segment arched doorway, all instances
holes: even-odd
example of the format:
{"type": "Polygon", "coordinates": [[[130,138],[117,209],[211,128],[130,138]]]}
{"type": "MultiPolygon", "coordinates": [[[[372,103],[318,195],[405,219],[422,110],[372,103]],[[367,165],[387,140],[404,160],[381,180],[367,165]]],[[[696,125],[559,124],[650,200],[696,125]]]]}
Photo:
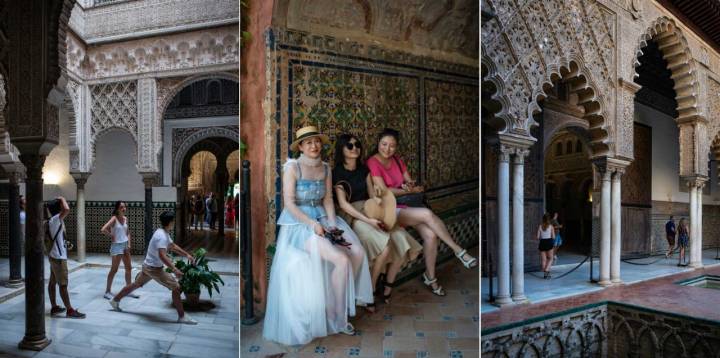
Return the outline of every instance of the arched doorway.
{"type": "Polygon", "coordinates": [[[183,228],[182,243],[184,248],[191,250],[203,247],[216,256],[238,257],[238,242],[236,233],[234,229],[234,218],[232,221],[233,225],[226,225],[226,204],[230,187],[235,188],[230,176],[231,170],[237,170],[237,164],[232,168],[228,166],[231,153],[236,152],[239,144],[237,140],[220,137],[209,137],[201,140],[191,146],[184,154],[181,164],[181,172],[178,189],[178,204],[182,213],[178,225],[183,228]],[[198,225],[206,228],[199,230],[189,227],[193,204],[190,200],[194,197],[203,201],[203,214],[200,219],[205,221],[206,225],[198,225]]]}
{"type": "Polygon", "coordinates": [[[585,133],[584,129],[576,127],[572,127],[558,131],[553,137],[545,149],[544,165],[545,198],[545,212],[551,214],[558,213],[558,221],[562,227],[560,231],[563,243],[558,252],[558,263],[566,263],[580,261],[590,253],[592,240],[591,219],[591,210],[586,209],[591,206],[590,193],[592,189],[593,172],[587,148],[577,133],[585,133]]]}

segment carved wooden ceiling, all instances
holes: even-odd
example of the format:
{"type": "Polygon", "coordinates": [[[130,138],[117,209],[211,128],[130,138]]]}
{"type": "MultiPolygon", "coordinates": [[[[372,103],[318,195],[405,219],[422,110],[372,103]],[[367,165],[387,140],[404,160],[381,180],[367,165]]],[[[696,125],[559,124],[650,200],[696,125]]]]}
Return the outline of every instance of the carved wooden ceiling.
{"type": "Polygon", "coordinates": [[[670,11],[686,25],[699,35],[717,51],[720,52],[720,1],[716,0],[659,0],[660,4],[670,11]]]}

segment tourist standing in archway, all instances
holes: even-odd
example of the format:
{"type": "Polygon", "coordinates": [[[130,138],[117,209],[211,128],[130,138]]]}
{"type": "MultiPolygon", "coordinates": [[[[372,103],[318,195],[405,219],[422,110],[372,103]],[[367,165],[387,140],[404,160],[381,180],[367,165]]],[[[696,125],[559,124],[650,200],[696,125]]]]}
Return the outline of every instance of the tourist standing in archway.
{"type": "MultiPolygon", "coordinates": [[[[398,205],[399,210],[398,217],[398,225],[415,227],[423,239],[426,270],[423,274],[423,283],[430,288],[435,295],[444,296],[445,292],[437,282],[435,275],[435,261],[437,253],[437,237],[452,249],[456,256],[467,269],[477,267],[477,260],[455,242],[443,221],[429,209],[424,207],[409,207],[402,205],[398,205]]],[[[406,166],[396,153],[399,137],[399,132],[393,129],[386,128],[379,136],[375,152],[367,161],[367,165],[370,171],[374,185],[390,190],[397,197],[408,194],[424,192],[424,187],[415,185],[415,181],[411,178],[406,166]]]]}
{"type": "Polygon", "coordinates": [[[541,259],[541,268],[544,273],[544,278],[547,279],[551,278],[550,271],[553,261],[553,252],[555,236],[555,230],[551,222],[550,214],[546,213],[543,216],[541,225],[538,228],[536,237],[539,241],[538,250],[540,251],[541,259]]]}
{"type": "MultiPolygon", "coordinates": [[[[106,299],[112,299],[113,295],[111,289],[113,280],[118,270],[121,259],[125,269],[125,281],[126,285],[131,285],[131,279],[132,268],[131,259],[131,237],[129,231],[128,218],[124,215],[127,209],[125,201],[117,201],[114,208],[113,215],[110,219],[101,229],[101,233],[111,237],[110,253],[111,257],[111,268],[107,277],[106,290],[103,297],[106,299]]],[[[128,296],[135,298],[139,298],[139,296],[131,292],[128,296]]]]}
{"type": "Polygon", "coordinates": [[[551,223],[555,230],[555,234],[554,245],[552,252],[553,262],[554,264],[557,260],[557,252],[559,248],[562,244],[563,242],[562,237],[560,233],[560,230],[563,226],[559,224],[558,217],[558,212],[555,212],[552,219],[551,223]]]}
{"type": "Polygon", "coordinates": [[[690,232],[687,226],[685,218],[681,218],[679,223],[678,234],[678,243],[680,250],[678,266],[687,266],[687,263],[685,263],[685,252],[689,242],[689,238],[690,232]]]}
{"type": "Polygon", "coordinates": [[[669,248],[665,256],[667,258],[672,254],[677,247],[676,242],[676,227],[674,221],[674,217],[671,215],[668,221],[665,226],[666,234],[666,238],[668,242],[669,248]]]}
{"type": "Polygon", "coordinates": [[[232,195],[228,196],[225,202],[225,227],[232,228],[234,227],[235,215],[234,211],[235,211],[233,199],[232,195]]]}
{"type": "Polygon", "coordinates": [[[205,220],[205,216],[204,215],[205,211],[205,207],[204,198],[202,195],[198,195],[194,203],[195,219],[195,230],[198,230],[198,223],[200,226],[200,230],[203,230],[203,224],[205,220]]]}
{"type": "Polygon", "coordinates": [[[276,251],[271,267],[263,334],[265,339],[288,345],[303,345],[315,338],[340,333],[355,335],[355,330],[347,317],[355,315],[355,304],[364,305],[374,302],[367,258],[359,240],[346,222],[336,215],[332,197],[332,176],[328,164],[321,160],[322,144],[329,144],[329,138],[311,125],[298,130],[294,142],[289,146],[292,151],[302,153],[298,159],[290,159],[285,163],[283,171],[283,196],[284,208],[277,222],[279,228],[276,251]]]}

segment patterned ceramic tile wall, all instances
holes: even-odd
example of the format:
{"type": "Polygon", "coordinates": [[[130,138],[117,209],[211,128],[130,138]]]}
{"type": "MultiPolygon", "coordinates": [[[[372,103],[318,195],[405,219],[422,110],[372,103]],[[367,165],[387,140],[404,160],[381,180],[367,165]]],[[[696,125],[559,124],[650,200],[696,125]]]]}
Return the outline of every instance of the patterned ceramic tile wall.
{"type": "MultiPolygon", "coordinates": [[[[100,228],[111,218],[114,202],[107,201],[97,202],[89,200],[86,204],[86,252],[105,253],[109,251],[110,243],[110,238],[100,233],[100,228]]],[[[129,220],[129,228],[132,241],[132,254],[140,254],[144,253],[144,202],[127,202],[127,208],[126,215],[129,220]]],[[[5,257],[9,255],[8,248],[7,217],[7,201],[0,201],[0,256],[5,257]]],[[[77,245],[77,223],[76,218],[77,210],[75,201],[69,202],[71,210],[64,221],[66,228],[68,240],[72,242],[75,248],[71,252],[76,251],[77,245]]],[[[153,202],[153,228],[159,227],[159,215],[166,210],[174,210],[175,202],[153,202]]],[[[170,233],[174,238],[174,229],[170,233]]]]}

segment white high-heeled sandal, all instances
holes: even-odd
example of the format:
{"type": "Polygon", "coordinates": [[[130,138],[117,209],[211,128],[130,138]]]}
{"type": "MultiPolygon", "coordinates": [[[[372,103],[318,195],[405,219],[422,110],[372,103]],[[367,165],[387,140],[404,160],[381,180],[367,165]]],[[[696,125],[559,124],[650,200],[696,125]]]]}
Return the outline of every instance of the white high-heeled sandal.
{"type": "Polygon", "coordinates": [[[463,250],[455,254],[455,255],[462,263],[467,269],[473,268],[477,266],[477,259],[468,254],[470,258],[469,260],[465,260],[464,257],[467,253],[467,250],[463,249],[463,250]]]}
{"type": "Polygon", "coordinates": [[[442,286],[438,284],[436,289],[433,289],[432,286],[435,283],[437,283],[437,278],[429,279],[426,274],[424,272],[422,277],[425,285],[429,287],[434,294],[440,296],[445,296],[446,294],[444,291],[442,286]]]}

